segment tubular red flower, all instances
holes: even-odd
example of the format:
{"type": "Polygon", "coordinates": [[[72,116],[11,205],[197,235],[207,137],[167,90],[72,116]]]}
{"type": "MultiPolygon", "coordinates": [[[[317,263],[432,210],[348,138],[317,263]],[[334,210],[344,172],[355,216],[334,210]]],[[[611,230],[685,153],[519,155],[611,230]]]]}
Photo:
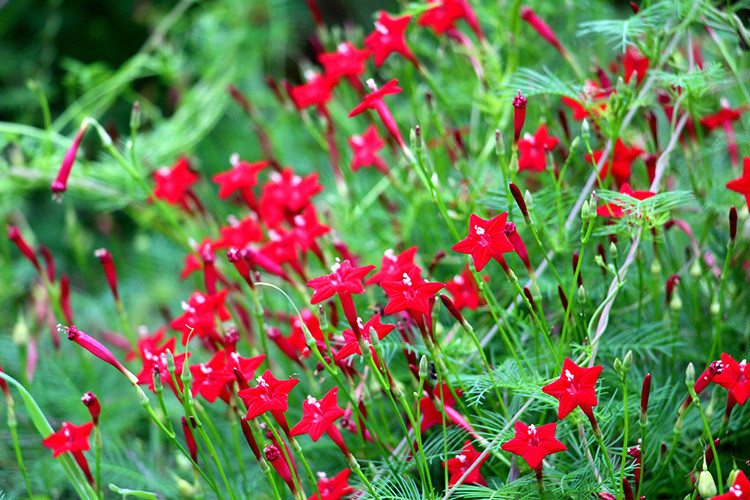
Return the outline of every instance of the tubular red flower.
{"type": "Polygon", "coordinates": [[[577,365],[571,359],[566,357],[564,361],[561,375],[557,380],[543,387],[543,392],[559,399],[558,419],[564,419],[575,407],[594,406],[598,404],[595,392],[595,384],[603,367],[598,365],[590,368],[584,368],[577,365]]]}
{"type": "Polygon", "coordinates": [[[53,195],[57,195],[66,191],[67,187],[68,178],[75,160],[79,146],[89,124],[88,120],[84,120],[77,133],[72,144],[66,153],[64,157],[56,178],[51,184],[51,188],[53,195]]]}
{"type": "Polygon", "coordinates": [[[57,328],[67,334],[69,340],[73,341],[99,358],[115,367],[129,379],[133,384],[137,384],[137,377],[121,364],[107,348],[97,340],[85,333],[79,330],[73,325],[66,327],[61,325],[57,328]]]}
{"type": "MultiPolygon", "coordinates": [[[[69,277],[67,274],[63,274],[60,279],[60,288],[61,292],[60,299],[61,308],[65,317],[66,322],[70,324],[74,323],[70,299],[70,288],[69,277]]],[[[56,346],[59,347],[59,338],[56,334],[53,339],[53,342],[57,337],[56,346]]]]}
{"type": "Polygon", "coordinates": [[[181,420],[183,432],[185,436],[186,444],[191,457],[194,462],[197,463],[197,446],[191,427],[184,415],[181,420]]]}

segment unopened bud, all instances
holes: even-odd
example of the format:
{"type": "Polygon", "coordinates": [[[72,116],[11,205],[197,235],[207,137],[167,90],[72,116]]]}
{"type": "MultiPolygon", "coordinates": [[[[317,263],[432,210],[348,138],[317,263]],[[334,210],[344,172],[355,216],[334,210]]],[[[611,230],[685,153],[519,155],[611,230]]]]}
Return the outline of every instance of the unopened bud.
{"type": "Polygon", "coordinates": [[[679,296],[678,294],[674,294],[671,300],[669,305],[671,310],[674,312],[678,312],[682,309],[683,305],[682,301],[679,296]]]}
{"type": "Polygon", "coordinates": [[[734,242],[736,235],[737,231],[738,217],[736,208],[733,205],[730,209],[729,217],[730,235],[730,241],[734,242]]]}
{"type": "Polygon", "coordinates": [[[691,363],[689,363],[686,369],[686,373],[685,380],[686,385],[691,388],[694,386],[696,379],[695,374],[695,370],[694,366],[691,361],[691,363]]]}
{"type": "Polygon", "coordinates": [[[534,207],[532,195],[530,191],[526,190],[524,196],[524,200],[527,206],[528,210],[533,210],[534,207]]]}
{"type": "Polygon", "coordinates": [[[713,477],[710,472],[706,469],[705,460],[704,463],[704,469],[700,472],[697,483],[697,488],[698,492],[702,498],[711,498],[717,495],[717,491],[716,484],[713,477]]]}
{"type": "Polygon", "coordinates": [[[702,270],[699,259],[695,259],[691,265],[689,269],[689,275],[693,278],[700,278],[702,274],[702,270]]]}
{"type": "Polygon", "coordinates": [[[735,463],[732,470],[729,473],[727,479],[726,485],[729,489],[736,481],[737,477],[739,473],[739,469],[737,468],[735,463]]]}
{"type": "Polygon", "coordinates": [[[585,289],[583,285],[580,285],[578,288],[577,295],[577,299],[580,304],[584,304],[586,301],[586,293],[585,289]]]}
{"type": "Polygon", "coordinates": [[[419,373],[420,379],[427,379],[429,375],[429,362],[426,356],[424,355],[420,358],[419,365],[419,373]]]}
{"type": "Polygon", "coordinates": [[[719,314],[720,310],[720,306],[719,302],[715,300],[711,302],[709,310],[711,315],[713,316],[717,316],[719,314]]]}
{"type": "Polygon", "coordinates": [[[136,130],[140,127],[141,121],[141,111],[139,101],[135,101],[132,107],[130,118],[130,126],[131,130],[136,130]]]}
{"type": "Polygon", "coordinates": [[[166,364],[167,370],[171,373],[175,373],[175,362],[173,354],[169,348],[165,352],[166,364]]]}
{"type": "Polygon", "coordinates": [[[632,350],[628,350],[623,359],[622,364],[623,372],[626,373],[629,371],[632,365],[632,361],[633,357],[632,350]]]}
{"type": "Polygon", "coordinates": [[[658,260],[654,260],[651,265],[650,268],[650,272],[655,275],[657,275],[661,273],[661,265],[659,261],[658,260]]]}
{"type": "Polygon", "coordinates": [[[616,373],[621,373],[622,369],[622,362],[619,358],[615,358],[614,362],[613,363],[613,367],[616,373]]]}
{"type": "Polygon", "coordinates": [[[19,346],[23,346],[27,344],[29,340],[29,329],[27,324],[23,316],[19,314],[18,318],[14,326],[12,333],[12,339],[14,344],[19,346]]]}
{"type": "Polygon", "coordinates": [[[610,256],[614,259],[616,259],[618,254],[617,247],[615,243],[616,242],[610,242],[609,249],[610,256]]]}
{"type": "Polygon", "coordinates": [[[581,208],[581,219],[585,221],[587,221],[591,216],[591,212],[590,207],[588,201],[584,201],[581,208]]]}
{"type": "Polygon", "coordinates": [[[498,156],[502,156],[505,152],[505,146],[503,138],[499,130],[495,130],[495,149],[496,153],[498,156]]]}
{"type": "Polygon", "coordinates": [[[588,143],[588,141],[590,137],[590,127],[587,119],[584,118],[581,125],[581,135],[586,142],[588,143]]]}

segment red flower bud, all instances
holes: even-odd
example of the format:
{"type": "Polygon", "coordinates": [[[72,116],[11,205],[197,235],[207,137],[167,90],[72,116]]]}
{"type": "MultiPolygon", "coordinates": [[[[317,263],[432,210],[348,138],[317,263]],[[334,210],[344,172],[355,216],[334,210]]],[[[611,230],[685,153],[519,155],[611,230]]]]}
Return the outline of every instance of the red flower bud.
{"type": "Polygon", "coordinates": [[[68,178],[73,165],[82,139],[88,127],[88,120],[84,120],[76,135],[72,144],[66,153],[57,176],[50,186],[54,196],[59,194],[66,191],[68,178]]]}
{"type": "Polygon", "coordinates": [[[557,49],[563,56],[567,56],[566,50],[562,46],[552,29],[540,18],[536,14],[529,6],[522,6],[520,11],[521,17],[526,22],[543,38],[557,49]]]}
{"type": "Polygon", "coordinates": [[[513,141],[515,146],[517,144],[525,121],[525,115],[527,103],[527,99],[521,95],[521,89],[518,90],[518,95],[514,97],[512,103],[515,109],[514,112],[514,137],[513,141]]]}
{"type": "Polygon", "coordinates": [[[43,271],[34,251],[29,246],[24,239],[17,226],[10,225],[7,230],[8,238],[15,243],[21,252],[34,266],[41,275],[43,271]]]}
{"type": "Polygon", "coordinates": [[[261,457],[259,448],[252,432],[248,423],[245,416],[240,417],[240,422],[243,434],[245,438],[252,450],[257,460],[260,460],[261,457]]]}
{"type": "Polygon", "coordinates": [[[738,220],[737,211],[733,205],[730,209],[729,215],[730,237],[730,241],[734,242],[736,237],[738,220]]]}
{"type": "Polygon", "coordinates": [[[650,373],[645,376],[643,381],[642,388],[640,410],[640,417],[641,423],[645,424],[646,420],[648,404],[650,392],[651,384],[651,377],[650,373]]]}
{"type": "Polygon", "coordinates": [[[448,310],[451,315],[460,323],[463,325],[465,321],[460,311],[456,308],[455,304],[451,300],[451,299],[444,294],[440,294],[440,298],[443,304],[448,310]]]}
{"type": "Polygon", "coordinates": [[[47,269],[47,277],[50,282],[54,282],[56,273],[55,268],[54,260],[51,252],[47,246],[41,245],[39,248],[39,250],[45,260],[46,265],[47,269]]]}
{"type": "Polygon", "coordinates": [[[524,219],[528,219],[529,215],[528,209],[523,196],[519,189],[512,181],[509,185],[510,190],[513,197],[522,213],[524,219]]]}
{"type": "MultiPolygon", "coordinates": [[[[70,300],[70,290],[69,277],[67,274],[63,274],[60,279],[61,297],[60,295],[61,308],[65,317],[66,323],[70,324],[74,323],[70,300]]],[[[56,334],[55,337],[57,338],[56,347],[59,347],[59,338],[56,334]]]]}
{"type": "Polygon", "coordinates": [[[98,421],[101,409],[100,404],[95,394],[91,392],[86,392],[81,399],[82,403],[87,407],[92,418],[92,420],[95,426],[98,425],[98,421]]]}
{"type": "Polygon", "coordinates": [[[117,278],[111,254],[106,248],[100,248],[95,251],[94,254],[99,259],[103,266],[106,278],[116,302],[119,302],[119,297],[117,287],[117,278]]]}
{"type": "MultiPolygon", "coordinates": [[[[187,419],[183,415],[182,420],[182,426],[188,450],[193,461],[197,464],[197,446],[191,427],[188,423],[187,419]]],[[[191,422],[192,424],[192,417],[191,422]]]]}

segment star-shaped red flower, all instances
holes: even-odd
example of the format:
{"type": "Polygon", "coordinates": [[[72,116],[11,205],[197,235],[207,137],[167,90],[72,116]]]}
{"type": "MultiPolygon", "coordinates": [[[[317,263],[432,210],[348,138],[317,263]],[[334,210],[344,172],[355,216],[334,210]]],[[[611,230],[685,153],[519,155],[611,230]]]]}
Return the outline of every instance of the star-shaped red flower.
{"type": "Polygon", "coordinates": [[[290,88],[290,94],[291,98],[297,108],[301,110],[311,106],[316,106],[323,107],[331,98],[331,93],[336,81],[325,75],[315,74],[310,77],[306,83],[290,88]]]}
{"type": "Polygon", "coordinates": [[[348,142],[353,151],[353,157],[351,165],[352,172],[364,167],[375,166],[380,172],[387,173],[389,169],[385,161],[376,153],[385,146],[385,141],[380,138],[376,125],[370,125],[363,135],[353,135],[348,142]]]}
{"type": "Polygon", "coordinates": [[[727,183],[726,187],[731,190],[739,193],[745,196],[749,208],[750,206],[750,157],[745,157],[743,160],[743,171],[742,176],[727,183]]]}
{"type": "Polygon", "coordinates": [[[390,299],[384,311],[385,315],[409,309],[420,312],[424,314],[429,314],[430,310],[429,300],[441,289],[446,286],[442,283],[424,281],[421,276],[421,269],[415,265],[411,270],[403,274],[401,281],[384,281],[380,283],[385,292],[390,299]]]}
{"type": "Polygon", "coordinates": [[[213,403],[218,397],[227,384],[233,383],[235,379],[233,371],[227,363],[227,353],[223,350],[217,352],[208,362],[190,366],[190,370],[192,377],[192,382],[191,391],[193,395],[202,395],[208,402],[213,403]]]}
{"type": "Polygon", "coordinates": [[[138,343],[139,356],[142,362],[142,369],[137,375],[137,383],[141,385],[147,384],[150,390],[155,391],[153,380],[153,376],[154,370],[158,370],[163,384],[167,384],[176,392],[177,392],[170,372],[167,367],[166,358],[166,351],[168,350],[173,353],[175,368],[174,373],[181,387],[181,381],[180,376],[182,372],[185,358],[190,356],[190,352],[175,355],[175,338],[171,337],[161,346],[158,345],[165,333],[165,329],[160,329],[155,332],[153,336],[141,338],[138,343]]]}
{"type": "Polygon", "coordinates": [[[463,476],[466,471],[476,463],[471,472],[467,475],[462,484],[476,484],[487,485],[486,480],[481,476],[480,471],[481,466],[488,459],[488,454],[480,459],[481,453],[477,452],[469,440],[467,440],[460,454],[444,463],[451,475],[449,481],[449,486],[453,486],[463,476]]]}
{"type": "Polygon", "coordinates": [[[463,17],[463,11],[459,3],[454,0],[428,0],[428,5],[435,5],[424,12],[420,17],[418,21],[418,25],[432,28],[436,35],[440,35],[451,29],[455,28],[455,22],[463,17]]]}
{"type": "MultiPolygon", "coordinates": [[[[602,166],[598,176],[601,180],[605,179],[609,171],[611,163],[612,168],[611,173],[618,185],[628,182],[631,174],[631,163],[643,153],[643,150],[635,146],[631,147],[626,146],[619,137],[615,144],[611,159],[605,162],[602,166]]],[[[603,150],[593,152],[593,163],[598,163],[603,153],[603,150]]],[[[588,152],[585,156],[588,161],[592,161],[592,157],[588,152]]]]}
{"type": "Polygon", "coordinates": [[[750,395],[750,366],[745,359],[739,363],[726,353],[722,353],[721,358],[723,369],[721,373],[716,375],[713,379],[714,382],[729,390],[730,393],[739,405],[743,405],[750,395]]]}
{"type": "Polygon", "coordinates": [[[584,405],[590,407],[598,404],[595,392],[595,385],[603,366],[584,368],[577,365],[570,359],[566,357],[563,364],[562,372],[559,379],[543,387],[543,392],[559,399],[558,419],[564,419],[574,408],[584,405]]]}
{"type": "Polygon", "coordinates": [[[309,395],[307,400],[303,404],[303,416],[300,422],[295,425],[291,430],[291,435],[309,434],[313,441],[317,441],[337,419],[344,415],[344,410],[337,405],[337,387],[334,387],[319,401],[309,395]]]}
{"type": "Polygon", "coordinates": [[[249,163],[245,161],[238,161],[231,169],[225,172],[214,175],[211,180],[220,185],[219,196],[222,199],[228,198],[231,194],[243,188],[251,188],[257,185],[257,177],[258,173],[270,164],[266,161],[261,161],[253,163],[249,163]]]}
{"type": "Polygon", "coordinates": [[[323,473],[319,473],[321,476],[318,485],[318,489],[320,496],[317,493],[309,497],[308,500],[340,500],[349,495],[355,491],[348,485],[348,478],[351,471],[348,467],[332,478],[326,477],[323,473]]]}
{"type": "Polygon", "coordinates": [[[301,212],[309,203],[312,197],[323,190],[322,186],[318,182],[319,173],[315,172],[305,177],[298,176],[292,169],[285,169],[280,172],[272,172],[269,176],[269,181],[263,187],[260,202],[260,214],[263,221],[269,227],[274,227],[284,220],[288,221],[301,212]]]}
{"type": "Polygon", "coordinates": [[[90,449],[89,436],[94,424],[92,421],[80,426],[77,426],[68,422],[64,422],[60,431],[52,434],[42,441],[43,445],[53,450],[53,458],[57,458],[60,454],[68,452],[82,452],[90,449]]]}
{"type": "Polygon", "coordinates": [[[607,92],[593,80],[588,80],[585,85],[581,94],[575,99],[564,95],[561,99],[562,103],[572,109],[573,113],[573,120],[580,121],[592,115],[595,117],[599,116],[606,108],[606,103],[600,102],[607,97],[607,92]]]}
{"type": "Polygon", "coordinates": [[[519,171],[527,170],[542,171],[546,170],[546,151],[551,151],[558,145],[559,139],[548,136],[546,125],[542,124],[537,130],[534,135],[526,134],[523,139],[519,140],[518,147],[520,155],[518,160],[519,166],[519,171]]]}
{"type": "Polygon", "coordinates": [[[315,278],[308,281],[307,285],[315,290],[311,300],[311,304],[316,304],[331,297],[337,293],[344,293],[348,294],[365,292],[362,283],[362,279],[376,267],[373,265],[354,268],[349,260],[344,260],[343,262],[334,264],[331,268],[333,272],[331,274],[315,278]]]}
{"type": "Polygon", "coordinates": [[[482,219],[473,213],[470,217],[470,227],[468,236],[461,241],[452,246],[452,250],[460,253],[471,254],[477,271],[481,271],[491,258],[502,259],[502,254],[515,250],[505,234],[505,226],[508,214],[506,211],[489,220],[482,219]]]}
{"type": "Polygon", "coordinates": [[[737,475],[733,484],[727,493],[713,497],[709,500],[750,500],[750,482],[743,471],[740,470],[737,475]]]}
{"type": "Polygon", "coordinates": [[[254,388],[249,388],[241,389],[238,393],[245,403],[247,407],[247,412],[246,419],[252,419],[268,411],[274,411],[283,412],[288,409],[288,395],[291,390],[299,381],[299,379],[278,380],[272,374],[270,370],[266,370],[263,375],[257,378],[258,386],[254,388]]]}
{"type": "Polygon", "coordinates": [[[225,301],[229,290],[225,289],[213,294],[208,294],[198,291],[193,293],[187,303],[183,305],[185,312],[170,323],[171,327],[182,332],[182,344],[186,346],[191,334],[195,334],[202,338],[218,340],[219,336],[216,330],[216,320],[223,321],[230,319],[230,314],[225,305],[225,301]]]}
{"type": "Polygon", "coordinates": [[[171,168],[167,167],[162,167],[155,171],[153,175],[155,183],[153,195],[156,198],[161,199],[171,204],[179,204],[187,209],[187,201],[186,194],[192,184],[198,181],[198,177],[190,168],[188,158],[182,155],[171,168]]]}
{"type": "Polygon", "coordinates": [[[397,255],[392,249],[386,250],[381,261],[381,269],[370,277],[366,282],[367,285],[380,283],[384,281],[399,281],[403,276],[403,274],[415,267],[414,261],[414,257],[418,249],[417,247],[412,247],[397,255]]]}
{"type": "Polygon", "coordinates": [[[375,23],[375,30],[364,39],[364,46],[373,53],[376,67],[380,67],[389,55],[395,52],[400,54],[406,58],[416,66],[420,66],[419,65],[411,50],[407,47],[405,37],[405,31],[411,20],[411,16],[393,17],[389,16],[385,11],[380,11],[378,19],[375,23]]]}
{"type": "MultiPolygon", "coordinates": [[[[620,218],[630,212],[628,209],[624,209],[622,205],[628,205],[628,202],[623,202],[621,203],[608,203],[597,208],[597,215],[604,217],[609,217],[620,218]]],[[[654,196],[657,194],[649,191],[633,191],[629,184],[626,183],[621,186],[620,192],[638,200],[644,200],[654,196]]]]}
{"type": "Polygon", "coordinates": [[[232,219],[229,225],[222,227],[220,231],[221,235],[213,244],[212,249],[233,248],[242,249],[250,243],[263,241],[264,237],[263,232],[256,218],[252,215],[249,215],[241,220],[232,219]]]}
{"type": "Polygon", "coordinates": [[[536,427],[533,425],[527,425],[519,421],[515,421],[514,428],[516,433],[514,438],[501,446],[502,449],[522,457],[532,469],[537,469],[547,455],[567,450],[566,446],[555,438],[556,423],[552,423],[536,427]]]}
{"type": "Polygon", "coordinates": [[[359,49],[349,42],[345,42],[338,45],[336,52],[328,53],[324,53],[319,56],[319,61],[324,68],[327,76],[331,79],[337,79],[343,76],[357,76],[365,73],[365,63],[371,54],[369,50],[359,49]]]}
{"type": "MultiPolygon", "coordinates": [[[[381,340],[396,328],[394,325],[384,324],[380,323],[380,314],[378,313],[360,327],[363,338],[370,344],[370,332],[371,328],[374,329],[379,340],[381,340]]],[[[335,357],[336,361],[355,354],[363,355],[357,337],[352,329],[346,329],[342,332],[344,339],[344,346],[338,352],[335,357]]],[[[370,345],[370,349],[374,357],[374,348],[370,345]]]]}

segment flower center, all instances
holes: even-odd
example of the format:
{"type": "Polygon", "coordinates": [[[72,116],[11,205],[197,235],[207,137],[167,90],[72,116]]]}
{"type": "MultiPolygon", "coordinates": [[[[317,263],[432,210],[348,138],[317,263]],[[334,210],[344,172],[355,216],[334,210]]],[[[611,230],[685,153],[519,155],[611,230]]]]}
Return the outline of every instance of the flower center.
{"type": "Polygon", "coordinates": [[[402,282],[407,286],[411,287],[412,285],[412,281],[410,277],[409,277],[407,273],[403,273],[403,275],[402,282]]]}

